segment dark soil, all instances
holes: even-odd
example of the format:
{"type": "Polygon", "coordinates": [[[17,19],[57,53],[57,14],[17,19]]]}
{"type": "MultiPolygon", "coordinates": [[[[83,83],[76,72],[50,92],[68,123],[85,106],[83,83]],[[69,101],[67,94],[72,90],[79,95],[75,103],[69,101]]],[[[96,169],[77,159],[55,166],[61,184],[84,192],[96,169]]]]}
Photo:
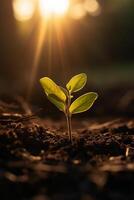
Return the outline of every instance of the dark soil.
{"type": "Polygon", "coordinates": [[[56,200],[134,200],[134,119],[130,118],[94,119],[87,120],[81,119],[73,120],[73,125],[74,129],[73,134],[73,140],[72,144],[69,143],[64,120],[57,121],[53,121],[47,118],[40,118],[36,116],[29,117],[29,115],[23,113],[24,108],[27,110],[26,104],[22,109],[16,103],[10,104],[1,101],[0,106],[0,200],[56,200]]]}

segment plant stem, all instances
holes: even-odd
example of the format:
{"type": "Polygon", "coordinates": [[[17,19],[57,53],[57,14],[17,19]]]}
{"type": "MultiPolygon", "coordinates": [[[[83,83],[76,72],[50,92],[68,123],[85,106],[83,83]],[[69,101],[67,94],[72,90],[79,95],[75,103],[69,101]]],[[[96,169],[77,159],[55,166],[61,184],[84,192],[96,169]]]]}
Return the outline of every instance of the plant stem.
{"type": "Polygon", "coordinates": [[[72,142],[72,131],[71,120],[71,116],[67,114],[66,117],[67,121],[68,133],[69,137],[69,141],[72,142]]]}
{"type": "Polygon", "coordinates": [[[72,144],[72,129],[71,120],[71,116],[69,110],[71,103],[71,98],[69,92],[68,93],[67,101],[66,108],[66,114],[67,124],[69,139],[69,140],[72,144]]]}

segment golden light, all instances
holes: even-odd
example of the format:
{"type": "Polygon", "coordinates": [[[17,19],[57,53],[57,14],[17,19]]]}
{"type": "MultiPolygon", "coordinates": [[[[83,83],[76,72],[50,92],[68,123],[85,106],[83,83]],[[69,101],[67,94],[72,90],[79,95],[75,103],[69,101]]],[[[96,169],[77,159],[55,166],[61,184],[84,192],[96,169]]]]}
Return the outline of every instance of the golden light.
{"type": "Polygon", "coordinates": [[[70,4],[69,0],[40,0],[39,2],[39,6],[40,12],[42,17],[51,17],[52,15],[56,16],[60,16],[64,15],[67,11],[69,7],[69,2],[70,4]]]}
{"type": "Polygon", "coordinates": [[[35,9],[35,5],[34,0],[15,0],[13,1],[13,5],[14,17],[17,19],[15,20],[22,21],[26,21],[31,19],[34,13],[35,9]]]}
{"type": "Polygon", "coordinates": [[[86,13],[86,11],[82,3],[77,3],[76,5],[72,6],[72,8],[70,10],[70,15],[72,18],[77,20],[78,18],[78,20],[84,17],[85,17],[86,13]]]}
{"type": "Polygon", "coordinates": [[[100,15],[101,8],[98,2],[96,1],[98,0],[85,0],[84,5],[85,10],[88,12],[90,12],[88,13],[94,16],[98,15],[99,13],[100,15]]]}

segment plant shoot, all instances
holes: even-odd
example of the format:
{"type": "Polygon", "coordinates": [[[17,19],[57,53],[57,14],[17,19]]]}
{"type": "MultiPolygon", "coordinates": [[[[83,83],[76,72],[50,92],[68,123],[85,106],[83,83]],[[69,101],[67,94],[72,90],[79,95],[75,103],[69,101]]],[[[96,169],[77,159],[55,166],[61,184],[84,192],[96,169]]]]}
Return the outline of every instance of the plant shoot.
{"type": "Polygon", "coordinates": [[[87,76],[85,73],[81,73],[71,78],[71,80],[66,84],[66,88],[64,88],[56,84],[54,81],[47,77],[41,78],[40,81],[41,84],[47,97],[60,111],[64,112],[67,121],[68,133],[70,142],[72,142],[72,130],[71,119],[73,114],[81,113],[86,111],[90,109],[94,103],[97,98],[98,98],[98,94],[94,92],[89,92],[81,96],[74,101],[72,102],[73,97],[73,93],[80,91],[85,85],[87,81],[87,76]]]}

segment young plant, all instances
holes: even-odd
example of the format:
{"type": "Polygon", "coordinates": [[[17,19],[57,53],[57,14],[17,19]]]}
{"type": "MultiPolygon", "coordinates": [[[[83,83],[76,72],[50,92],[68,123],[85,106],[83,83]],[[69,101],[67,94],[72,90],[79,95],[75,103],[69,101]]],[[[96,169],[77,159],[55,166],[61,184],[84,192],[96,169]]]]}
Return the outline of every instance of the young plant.
{"type": "Polygon", "coordinates": [[[67,83],[66,88],[59,86],[52,80],[50,78],[46,77],[40,79],[40,82],[44,90],[47,97],[60,111],[64,112],[65,115],[67,120],[68,133],[70,142],[72,141],[72,133],[71,118],[73,114],[81,113],[86,111],[91,108],[95,101],[98,97],[98,94],[93,92],[89,92],[83,95],[78,98],[72,103],[71,102],[73,96],[72,94],[79,91],[80,90],[84,87],[87,81],[87,76],[85,73],[81,73],[71,78],[71,80],[67,83]]]}

